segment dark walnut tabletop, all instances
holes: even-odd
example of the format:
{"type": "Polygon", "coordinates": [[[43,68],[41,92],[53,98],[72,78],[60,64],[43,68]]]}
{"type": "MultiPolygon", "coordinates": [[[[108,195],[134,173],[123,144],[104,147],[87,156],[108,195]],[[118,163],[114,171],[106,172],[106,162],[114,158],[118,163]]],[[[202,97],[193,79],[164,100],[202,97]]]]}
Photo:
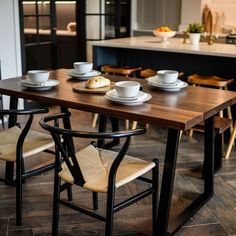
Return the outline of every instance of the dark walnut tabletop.
{"type": "MultiPolygon", "coordinates": [[[[166,92],[155,89],[149,86],[145,80],[138,79],[142,86],[143,91],[151,94],[152,98],[148,101],[138,106],[127,106],[113,103],[107,100],[104,95],[80,93],[72,91],[72,86],[80,81],[67,75],[68,70],[64,69],[60,69],[50,72],[50,79],[55,79],[60,81],[59,85],[47,91],[35,91],[24,88],[21,84],[21,79],[25,79],[25,76],[7,79],[0,81],[0,93],[11,96],[43,102],[44,101],[51,104],[81,110],[103,114],[120,118],[126,118],[133,120],[142,121],[166,128],[170,128],[186,130],[206,119],[216,114],[221,110],[236,103],[236,92],[213,89],[189,86],[177,92],[166,92]]],[[[114,81],[124,80],[124,77],[104,75],[114,81]]],[[[128,78],[131,80],[136,80],[134,79],[128,78]]]]}

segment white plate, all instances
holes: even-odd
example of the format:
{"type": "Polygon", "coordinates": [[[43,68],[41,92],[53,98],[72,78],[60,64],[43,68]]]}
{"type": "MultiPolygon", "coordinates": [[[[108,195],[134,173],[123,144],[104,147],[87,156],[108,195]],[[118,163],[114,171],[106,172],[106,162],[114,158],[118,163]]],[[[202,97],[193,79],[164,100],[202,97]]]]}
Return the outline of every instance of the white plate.
{"type": "Polygon", "coordinates": [[[154,87],[159,89],[160,90],[172,92],[179,91],[179,90],[188,86],[188,83],[187,83],[183,81],[179,80],[178,79],[176,83],[170,85],[169,83],[167,87],[166,83],[165,85],[161,84],[158,84],[155,79],[154,81],[151,77],[147,79],[149,85],[153,86],[154,87]]]}
{"type": "Polygon", "coordinates": [[[130,101],[126,100],[122,100],[109,96],[109,92],[108,91],[105,95],[105,98],[113,102],[125,105],[131,106],[140,105],[146,101],[150,100],[153,97],[150,94],[142,92],[143,94],[139,97],[134,100],[128,100],[130,101]]]}
{"type": "Polygon", "coordinates": [[[146,97],[146,93],[145,93],[141,91],[138,92],[137,96],[133,97],[120,97],[117,92],[116,89],[114,89],[109,91],[105,94],[109,97],[114,100],[123,101],[136,101],[141,99],[141,100],[146,97]]]}
{"type": "Polygon", "coordinates": [[[22,87],[23,86],[27,88],[34,90],[46,90],[50,89],[55,86],[59,84],[59,81],[58,80],[54,80],[50,79],[45,82],[40,84],[34,83],[30,80],[28,79],[24,79],[26,80],[21,80],[22,87]]]}
{"type": "Polygon", "coordinates": [[[93,70],[87,73],[83,74],[79,74],[74,70],[76,69],[71,69],[68,71],[68,75],[72,77],[79,78],[81,80],[87,80],[91,77],[100,75],[102,73],[99,71],[93,70]]]}

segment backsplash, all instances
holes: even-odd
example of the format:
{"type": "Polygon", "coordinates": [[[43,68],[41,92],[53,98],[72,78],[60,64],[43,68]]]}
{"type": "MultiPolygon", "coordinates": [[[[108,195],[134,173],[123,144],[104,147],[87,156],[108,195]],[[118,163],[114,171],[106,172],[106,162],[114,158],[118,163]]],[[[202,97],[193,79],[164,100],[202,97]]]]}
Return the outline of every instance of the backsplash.
{"type": "Polygon", "coordinates": [[[226,33],[235,32],[236,26],[236,0],[198,0],[192,1],[186,0],[182,0],[181,13],[181,20],[179,29],[180,31],[184,30],[189,23],[195,21],[202,22],[203,11],[206,6],[207,5],[210,10],[211,10],[213,18],[213,29],[215,32],[222,33],[226,33]]]}
{"type": "Polygon", "coordinates": [[[236,1],[234,0],[204,0],[202,4],[204,8],[204,6],[206,3],[211,10],[213,14],[213,20],[214,24],[217,23],[217,19],[220,22],[221,26],[221,31],[224,33],[229,33],[230,31],[234,31],[235,33],[236,25],[236,13],[235,15],[236,9],[236,1]]]}

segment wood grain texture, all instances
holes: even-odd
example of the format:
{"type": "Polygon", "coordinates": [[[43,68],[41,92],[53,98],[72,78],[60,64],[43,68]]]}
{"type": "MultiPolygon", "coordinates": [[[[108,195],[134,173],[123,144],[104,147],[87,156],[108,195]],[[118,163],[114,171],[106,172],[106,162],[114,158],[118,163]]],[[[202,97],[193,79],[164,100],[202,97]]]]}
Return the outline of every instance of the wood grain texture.
{"type": "MultiPolygon", "coordinates": [[[[207,118],[217,113],[221,110],[235,103],[236,103],[236,95],[234,92],[226,91],[220,91],[207,88],[195,87],[189,86],[179,92],[171,93],[157,90],[150,87],[145,80],[138,80],[141,84],[143,91],[151,94],[153,98],[139,106],[126,106],[109,102],[105,97],[99,95],[89,94],[82,94],[71,91],[75,81],[67,75],[67,70],[62,69],[50,72],[50,78],[59,80],[60,84],[56,87],[48,91],[31,91],[23,88],[20,83],[21,77],[0,81],[0,93],[10,95],[17,96],[26,99],[30,99],[42,102],[44,101],[56,105],[62,105],[71,108],[107,115],[112,114],[117,117],[157,125],[166,128],[170,128],[187,130],[207,118]]],[[[113,81],[123,80],[123,77],[106,75],[113,81]]],[[[131,80],[136,80],[134,79],[128,78],[131,80]]]]}

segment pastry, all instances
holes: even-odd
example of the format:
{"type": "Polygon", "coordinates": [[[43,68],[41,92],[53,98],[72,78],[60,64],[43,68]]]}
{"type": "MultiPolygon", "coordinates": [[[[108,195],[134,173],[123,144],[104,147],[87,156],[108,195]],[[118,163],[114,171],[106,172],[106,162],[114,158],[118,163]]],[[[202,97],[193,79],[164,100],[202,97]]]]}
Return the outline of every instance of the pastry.
{"type": "Polygon", "coordinates": [[[102,76],[97,76],[95,77],[94,77],[86,81],[86,83],[85,87],[88,88],[99,88],[107,86],[109,86],[111,82],[110,81],[110,80],[102,76]]]}

